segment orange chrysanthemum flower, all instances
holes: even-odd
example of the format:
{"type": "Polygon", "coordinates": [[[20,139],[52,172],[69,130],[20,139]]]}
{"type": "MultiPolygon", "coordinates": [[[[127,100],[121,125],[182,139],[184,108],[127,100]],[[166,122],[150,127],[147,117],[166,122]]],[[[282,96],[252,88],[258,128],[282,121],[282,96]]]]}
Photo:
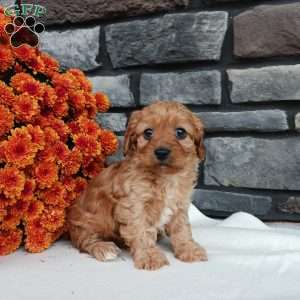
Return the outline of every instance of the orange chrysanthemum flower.
{"type": "Polygon", "coordinates": [[[0,105],[0,137],[8,132],[13,126],[14,120],[14,116],[4,105],[0,105]]]}
{"type": "Polygon", "coordinates": [[[44,149],[46,143],[45,142],[45,135],[44,131],[39,127],[41,126],[33,126],[30,124],[28,125],[27,126],[28,132],[29,132],[31,136],[31,139],[32,145],[33,143],[37,150],[41,150],[44,149]]]}
{"type": "Polygon", "coordinates": [[[0,208],[0,222],[2,222],[4,218],[7,214],[7,210],[3,208],[0,208]]]}
{"type": "Polygon", "coordinates": [[[85,134],[79,134],[74,137],[74,139],[75,147],[82,152],[84,156],[92,156],[94,157],[101,154],[101,144],[97,141],[97,137],[90,136],[85,134]]]}
{"type": "Polygon", "coordinates": [[[13,66],[15,61],[13,53],[10,46],[8,45],[0,45],[0,73],[6,71],[13,66]]]}
{"type": "Polygon", "coordinates": [[[78,196],[77,195],[74,191],[72,191],[68,193],[65,199],[66,206],[69,207],[74,201],[78,196]]]}
{"type": "Polygon", "coordinates": [[[89,105],[89,104],[96,105],[96,98],[94,94],[90,92],[86,92],[84,93],[86,100],[86,104],[89,105]]]}
{"type": "Polygon", "coordinates": [[[68,73],[71,73],[76,79],[79,83],[80,85],[80,89],[81,89],[87,92],[91,92],[92,90],[92,85],[90,81],[91,80],[88,80],[82,71],[78,69],[69,69],[68,73]]]}
{"type": "Polygon", "coordinates": [[[93,119],[95,118],[97,113],[97,109],[96,105],[92,104],[88,104],[86,107],[86,114],[82,114],[84,115],[88,115],[87,116],[93,119]]]}
{"type": "Polygon", "coordinates": [[[0,104],[6,105],[10,107],[11,105],[14,101],[15,96],[11,87],[7,86],[4,82],[0,80],[0,104]]]}
{"type": "Polygon", "coordinates": [[[0,193],[0,209],[5,209],[9,207],[9,206],[13,206],[17,201],[17,199],[15,198],[10,198],[6,197],[3,193],[0,193]]]}
{"type": "Polygon", "coordinates": [[[18,127],[12,130],[11,131],[11,136],[15,136],[21,139],[27,139],[31,141],[31,137],[32,138],[27,126],[22,126],[24,127],[18,127]]]}
{"type": "Polygon", "coordinates": [[[22,199],[21,199],[17,201],[15,205],[10,208],[11,214],[14,216],[19,216],[20,219],[20,221],[24,214],[27,210],[29,206],[29,201],[26,201],[22,199]]]}
{"type": "Polygon", "coordinates": [[[71,176],[62,176],[60,179],[63,185],[67,191],[68,192],[70,192],[74,190],[76,183],[75,178],[74,178],[71,176]]]}
{"type": "Polygon", "coordinates": [[[76,195],[78,197],[85,189],[87,185],[87,180],[81,177],[77,177],[75,181],[75,186],[73,191],[76,195]]]}
{"type": "Polygon", "coordinates": [[[95,121],[83,116],[82,116],[78,118],[78,123],[81,133],[92,136],[97,137],[99,133],[99,126],[97,122],[95,122],[95,121]]]}
{"type": "Polygon", "coordinates": [[[69,127],[65,124],[63,120],[58,119],[54,117],[50,117],[49,120],[49,126],[56,131],[62,141],[66,141],[66,140],[68,137],[70,130],[69,132],[69,127]]]}
{"type": "Polygon", "coordinates": [[[69,96],[69,100],[71,103],[71,104],[75,109],[80,111],[84,109],[85,108],[86,100],[85,94],[84,91],[76,91],[78,90],[71,92],[69,96]]]}
{"type": "Polygon", "coordinates": [[[50,115],[40,114],[42,115],[37,116],[37,118],[36,118],[34,123],[36,124],[34,125],[38,125],[43,129],[50,126],[51,118],[54,116],[50,115]]]}
{"type": "Polygon", "coordinates": [[[14,167],[6,167],[2,169],[0,169],[0,187],[7,198],[16,198],[20,197],[21,193],[24,188],[25,180],[25,176],[23,172],[14,167]]]}
{"type": "Polygon", "coordinates": [[[102,153],[105,155],[110,155],[115,152],[118,148],[118,140],[116,136],[111,132],[106,130],[102,130],[100,134],[100,138],[102,149],[102,153]]]}
{"type": "Polygon", "coordinates": [[[52,234],[49,232],[43,227],[39,218],[35,218],[37,219],[26,221],[25,228],[26,239],[25,240],[25,248],[30,252],[37,253],[42,251],[48,248],[50,245],[52,241],[52,234]]]}
{"type": "Polygon", "coordinates": [[[110,103],[108,98],[106,94],[98,92],[96,94],[95,92],[96,104],[97,108],[99,112],[107,112],[110,107],[110,103]]]}
{"type": "Polygon", "coordinates": [[[34,96],[30,96],[27,92],[22,94],[15,97],[15,101],[13,104],[12,109],[16,115],[16,119],[22,122],[28,122],[33,121],[34,117],[39,114],[40,108],[37,100],[34,96]]]}
{"type": "Polygon", "coordinates": [[[34,192],[36,187],[36,183],[34,179],[26,179],[26,181],[24,185],[24,188],[21,194],[21,199],[25,200],[26,201],[31,201],[34,197],[34,192]]]}
{"type": "Polygon", "coordinates": [[[22,231],[19,229],[13,229],[15,230],[6,231],[0,230],[0,256],[5,255],[7,255],[15,251],[19,246],[22,240],[22,231]]]}
{"type": "Polygon", "coordinates": [[[56,208],[50,207],[46,207],[48,208],[45,208],[43,213],[40,219],[42,220],[40,221],[43,228],[50,232],[54,232],[56,231],[64,225],[65,217],[65,213],[64,209],[59,208],[55,207],[56,208]]]}
{"type": "Polygon", "coordinates": [[[70,131],[71,136],[74,137],[74,136],[79,134],[81,131],[81,129],[77,121],[73,121],[69,123],[68,122],[68,126],[70,131]]]}
{"type": "Polygon", "coordinates": [[[22,72],[23,73],[18,73],[11,78],[11,86],[19,93],[27,93],[32,96],[39,98],[43,98],[42,97],[44,93],[43,86],[44,88],[43,84],[36,80],[30,75],[22,72]]]}
{"type": "Polygon", "coordinates": [[[24,219],[27,221],[33,220],[40,217],[44,209],[44,205],[42,201],[36,200],[34,200],[29,202],[29,205],[26,212],[24,214],[24,219]]]}
{"type": "Polygon", "coordinates": [[[93,161],[99,158],[100,156],[95,157],[89,156],[84,156],[82,161],[82,165],[83,167],[86,166],[93,161]]]}
{"type": "Polygon", "coordinates": [[[2,141],[1,143],[0,141],[0,163],[6,162],[4,161],[6,160],[5,153],[6,141],[2,141]]]}
{"type": "Polygon", "coordinates": [[[95,118],[98,108],[97,110],[97,104],[96,97],[91,93],[85,93],[86,103],[86,110],[88,117],[93,118],[95,118]]]}
{"type": "Polygon", "coordinates": [[[5,145],[5,156],[7,162],[16,166],[20,168],[23,168],[28,165],[32,164],[37,151],[36,147],[31,143],[32,139],[26,128],[18,128],[12,131],[12,135],[9,138],[5,145]]]}
{"type": "Polygon", "coordinates": [[[107,133],[93,120],[98,110],[103,111],[108,109],[109,105],[107,97],[103,94],[93,95],[91,83],[80,69],[71,69],[63,73],[59,68],[59,64],[52,56],[41,52],[36,48],[26,45],[14,48],[9,45],[9,38],[5,32],[4,27],[7,23],[12,21],[10,17],[6,17],[0,6],[0,69],[1,77],[5,82],[0,80],[0,255],[9,254],[18,248],[25,233],[25,248],[31,252],[39,252],[49,247],[66,230],[65,221],[66,208],[79,196],[86,187],[89,179],[97,175],[104,168],[105,153],[111,153],[115,145],[114,136],[107,133]]]}
{"type": "Polygon", "coordinates": [[[51,187],[53,183],[57,181],[58,179],[58,170],[57,166],[54,162],[48,161],[44,161],[46,162],[40,161],[35,168],[35,173],[37,184],[42,188],[51,187]]]}
{"type": "MultiPolygon", "coordinates": [[[[47,117],[41,116],[36,119],[35,124],[40,126],[45,131],[46,129],[46,127],[51,127],[59,136],[62,141],[66,141],[70,132],[70,131],[69,127],[65,124],[63,120],[56,118],[52,115],[48,115],[47,117]]],[[[46,131],[45,133],[46,139],[47,137],[46,131]]]]}
{"type": "Polygon", "coordinates": [[[42,130],[44,130],[45,138],[46,145],[50,145],[49,146],[53,145],[60,140],[60,136],[58,134],[54,129],[50,127],[47,127],[42,130]]]}
{"type": "Polygon", "coordinates": [[[40,198],[43,202],[49,205],[56,206],[63,208],[65,207],[65,203],[64,200],[67,194],[67,191],[61,182],[57,182],[53,184],[51,188],[45,190],[41,193],[40,198]]]}
{"type": "Polygon", "coordinates": [[[37,56],[28,61],[27,64],[28,67],[34,71],[32,72],[36,75],[39,71],[39,73],[44,73],[46,69],[46,66],[44,62],[38,54],[37,56]]]}
{"type": "Polygon", "coordinates": [[[54,115],[59,118],[62,118],[68,115],[69,106],[67,102],[61,102],[57,101],[53,106],[52,110],[53,110],[54,115]]]}
{"type": "Polygon", "coordinates": [[[56,156],[54,155],[54,151],[52,147],[46,147],[46,148],[38,152],[36,158],[38,161],[42,161],[55,162],[56,160],[56,156]]]}
{"type": "Polygon", "coordinates": [[[76,179],[70,176],[66,176],[68,177],[63,177],[62,176],[61,181],[67,192],[66,196],[64,199],[64,200],[66,207],[70,206],[71,204],[76,198],[78,196],[75,191],[74,191],[77,186],[78,182],[77,184],[76,179]]]}
{"type": "Polygon", "coordinates": [[[75,77],[70,73],[55,73],[52,77],[52,83],[55,88],[59,87],[60,89],[57,90],[58,94],[58,97],[65,96],[66,93],[79,89],[80,86],[75,77]]]}
{"type": "Polygon", "coordinates": [[[69,154],[67,158],[67,159],[62,162],[62,170],[63,174],[68,176],[76,174],[79,170],[82,162],[82,154],[80,150],[74,148],[69,154]]]}
{"type": "Polygon", "coordinates": [[[54,89],[57,96],[60,100],[61,101],[67,101],[69,96],[68,91],[64,86],[55,86],[54,89]]]}
{"type": "Polygon", "coordinates": [[[24,44],[16,48],[14,48],[14,53],[17,59],[21,62],[29,62],[35,58],[37,54],[36,53],[36,48],[32,47],[27,44],[24,44]]]}
{"type": "Polygon", "coordinates": [[[93,160],[87,164],[83,166],[82,172],[84,176],[92,178],[93,177],[97,176],[104,167],[104,164],[102,160],[93,160]]]}
{"type": "Polygon", "coordinates": [[[67,146],[67,145],[60,141],[58,141],[52,146],[53,154],[57,159],[59,164],[67,160],[69,156],[70,152],[70,151],[67,146]]]}
{"type": "Polygon", "coordinates": [[[14,66],[14,72],[17,73],[25,72],[26,70],[25,69],[20,63],[16,62],[14,66]]]}
{"type": "Polygon", "coordinates": [[[57,96],[55,91],[51,86],[45,85],[44,86],[44,91],[43,100],[43,104],[48,107],[53,107],[54,105],[57,101],[57,96]]]}
{"type": "Polygon", "coordinates": [[[9,208],[6,215],[5,216],[3,220],[1,225],[0,226],[0,231],[3,230],[12,230],[16,229],[16,228],[21,222],[21,215],[12,210],[12,208],[9,208]]]}
{"type": "Polygon", "coordinates": [[[43,62],[45,66],[45,71],[44,69],[43,73],[51,77],[57,72],[59,71],[59,65],[58,61],[46,53],[42,52],[44,53],[41,53],[40,57],[43,62]]]}
{"type": "Polygon", "coordinates": [[[0,43],[3,44],[8,44],[9,42],[9,37],[6,32],[5,30],[5,26],[9,23],[11,22],[11,18],[7,16],[5,16],[3,9],[0,6],[0,9],[2,9],[0,12],[0,43]]]}

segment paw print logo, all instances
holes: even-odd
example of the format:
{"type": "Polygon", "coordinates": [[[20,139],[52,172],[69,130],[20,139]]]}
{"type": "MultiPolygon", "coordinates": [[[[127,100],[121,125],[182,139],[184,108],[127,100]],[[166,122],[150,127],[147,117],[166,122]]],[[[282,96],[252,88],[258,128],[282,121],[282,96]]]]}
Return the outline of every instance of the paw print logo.
{"type": "Polygon", "coordinates": [[[13,20],[13,22],[9,23],[5,26],[5,30],[8,35],[10,35],[10,42],[13,47],[18,47],[24,44],[27,44],[33,47],[37,47],[39,43],[39,34],[43,32],[46,29],[42,23],[36,23],[34,16],[28,16],[24,21],[24,18],[20,16],[16,16],[13,20]]]}

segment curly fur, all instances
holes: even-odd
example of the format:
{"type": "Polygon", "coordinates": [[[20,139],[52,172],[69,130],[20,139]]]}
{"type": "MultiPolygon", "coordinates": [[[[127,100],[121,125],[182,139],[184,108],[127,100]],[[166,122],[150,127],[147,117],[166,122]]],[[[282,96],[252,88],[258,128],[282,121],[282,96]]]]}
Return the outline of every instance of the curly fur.
{"type": "Polygon", "coordinates": [[[206,251],[193,240],[188,217],[188,209],[190,202],[192,190],[197,178],[199,160],[203,160],[205,153],[203,141],[204,133],[203,123],[183,105],[175,102],[159,101],[151,105],[133,113],[130,118],[124,141],[124,149],[125,159],[106,168],[95,178],[91,181],[88,187],[78,200],[71,206],[68,212],[68,223],[69,231],[73,245],[82,251],[87,252],[100,261],[104,261],[116,258],[120,251],[119,247],[128,247],[133,258],[135,266],[140,269],[154,270],[168,264],[167,258],[157,245],[158,234],[163,228],[169,237],[175,256],[179,259],[187,262],[207,260],[206,251]],[[172,150],[166,161],[160,162],[154,154],[154,150],[160,147],[164,147],[172,150]],[[175,137],[175,131],[178,127],[186,129],[187,137],[181,140],[175,137]],[[146,128],[152,128],[154,133],[150,140],[145,139],[143,133],[146,128]]]}

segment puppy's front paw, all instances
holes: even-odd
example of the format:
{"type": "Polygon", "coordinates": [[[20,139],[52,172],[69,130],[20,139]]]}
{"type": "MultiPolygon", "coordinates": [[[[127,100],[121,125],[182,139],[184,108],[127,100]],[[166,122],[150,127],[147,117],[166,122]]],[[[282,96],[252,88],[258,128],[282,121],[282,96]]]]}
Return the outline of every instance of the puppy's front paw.
{"type": "Polygon", "coordinates": [[[181,245],[176,249],[175,250],[175,256],[180,260],[186,262],[204,261],[208,260],[206,252],[204,248],[203,248],[195,242],[194,241],[190,241],[190,242],[181,245]]]}
{"type": "Polygon", "coordinates": [[[134,261],[135,267],[139,269],[150,270],[156,270],[164,266],[165,265],[169,265],[169,263],[165,255],[159,248],[155,247],[153,248],[145,249],[137,251],[134,256],[134,261]]]}
{"type": "Polygon", "coordinates": [[[102,261],[107,261],[115,259],[120,254],[121,250],[112,242],[107,242],[99,241],[94,244],[92,250],[90,254],[94,256],[97,260],[102,261]]]}

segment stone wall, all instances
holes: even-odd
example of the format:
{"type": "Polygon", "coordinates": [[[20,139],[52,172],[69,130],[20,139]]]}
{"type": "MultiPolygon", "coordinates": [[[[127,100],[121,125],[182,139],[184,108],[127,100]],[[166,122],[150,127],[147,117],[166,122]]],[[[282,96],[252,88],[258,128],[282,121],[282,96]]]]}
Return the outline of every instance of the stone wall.
{"type": "Polygon", "coordinates": [[[42,39],[42,48],[58,58],[65,67],[78,67],[84,69],[94,84],[95,89],[107,92],[111,99],[113,106],[110,112],[99,117],[102,124],[116,131],[121,141],[130,112],[150,103],[155,99],[173,99],[186,104],[204,120],[207,130],[206,146],[207,150],[206,160],[201,169],[201,174],[195,195],[195,204],[208,215],[225,216],[235,211],[244,210],[268,220],[300,220],[300,140],[299,136],[300,124],[300,1],[194,0],[89,0],[65,0],[63,5],[58,1],[37,0],[33,1],[46,6],[49,12],[44,20],[47,30],[42,39]]]}

